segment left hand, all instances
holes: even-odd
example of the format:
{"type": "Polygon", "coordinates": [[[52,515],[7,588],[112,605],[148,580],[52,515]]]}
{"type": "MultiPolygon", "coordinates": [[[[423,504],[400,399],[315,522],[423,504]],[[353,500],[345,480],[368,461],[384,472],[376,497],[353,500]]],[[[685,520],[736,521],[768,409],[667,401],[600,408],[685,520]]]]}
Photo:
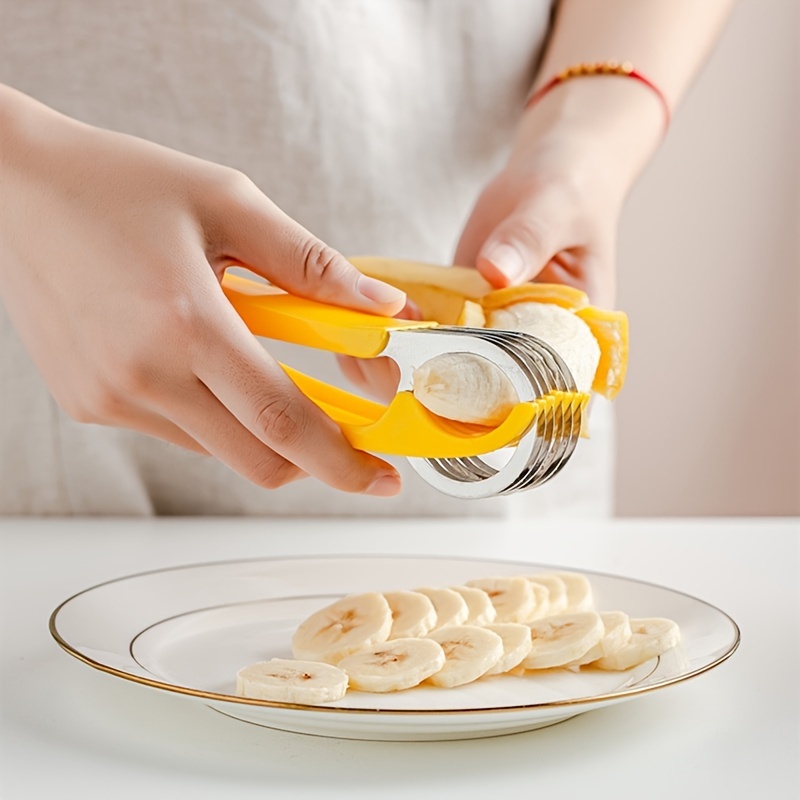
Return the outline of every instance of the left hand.
{"type": "MultiPolygon", "coordinates": [[[[630,170],[624,169],[593,136],[593,131],[561,129],[526,138],[514,148],[507,164],[483,189],[464,228],[453,261],[458,265],[476,267],[490,283],[498,288],[533,281],[567,284],[586,292],[594,304],[612,309],[615,295],[615,253],[618,222],[624,200],[631,185],[630,170]]],[[[344,373],[356,386],[385,402],[396,393],[398,371],[389,359],[358,360],[340,356],[339,361],[344,373]]]]}
{"type": "Polygon", "coordinates": [[[624,193],[603,175],[603,171],[590,169],[576,144],[566,141],[541,144],[513,157],[504,169],[493,178],[481,193],[464,229],[456,251],[455,263],[477,268],[490,283],[499,288],[531,281],[565,284],[585,291],[597,306],[612,307],[615,293],[615,250],[618,221],[624,193]]]}

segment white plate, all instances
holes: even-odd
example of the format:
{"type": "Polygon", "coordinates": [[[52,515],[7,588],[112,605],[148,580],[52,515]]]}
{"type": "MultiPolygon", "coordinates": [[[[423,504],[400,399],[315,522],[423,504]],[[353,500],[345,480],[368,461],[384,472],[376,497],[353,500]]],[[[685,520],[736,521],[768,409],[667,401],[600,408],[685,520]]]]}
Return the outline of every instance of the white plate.
{"type": "Polygon", "coordinates": [[[245,665],[274,657],[291,657],[289,638],[301,619],[345,593],[459,584],[474,578],[564,569],[547,565],[502,561],[420,557],[329,556],[324,557],[268,559],[191,565],[121,578],[88,589],[63,602],[51,615],[50,632],[67,652],[91,666],[135,683],[196,698],[214,709],[241,720],[283,730],[343,738],[389,740],[465,739],[506,734],[542,727],[582,713],[669,686],[710,669],[727,659],[739,644],[739,627],[721,610],[688,595],[635,580],[588,572],[599,610],[622,610],[635,617],[659,616],[674,619],[682,628],[683,646],[626,672],[549,670],[518,677],[496,676],[454,689],[424,687],[388,694],[349,692],[340,702],[310,707],[235,697],[235,675],[245,665]]]}

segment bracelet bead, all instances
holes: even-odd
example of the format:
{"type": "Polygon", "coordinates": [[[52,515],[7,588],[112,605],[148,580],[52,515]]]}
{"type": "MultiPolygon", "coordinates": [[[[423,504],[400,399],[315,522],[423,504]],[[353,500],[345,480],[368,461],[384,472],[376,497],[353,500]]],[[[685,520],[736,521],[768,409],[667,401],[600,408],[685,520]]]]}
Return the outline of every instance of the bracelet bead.
{"type": "Polygon", "coordinates": [[[529,95],[524,107],[528,109],[536,103],[551,90],[560,84],[574,78],[579,77],[598,75],[612,75],[630,78],[638,81],[649,88],[658,98],[665,112],[665,130],[669,127],[671,116],[671,110],[664,94],[657,86],[640,72],[636,70],[632,62],[628,61],[621,62],[611,59],[600,62],[582,62],[570,66],[560,71],[537,90],[529,95]]]}

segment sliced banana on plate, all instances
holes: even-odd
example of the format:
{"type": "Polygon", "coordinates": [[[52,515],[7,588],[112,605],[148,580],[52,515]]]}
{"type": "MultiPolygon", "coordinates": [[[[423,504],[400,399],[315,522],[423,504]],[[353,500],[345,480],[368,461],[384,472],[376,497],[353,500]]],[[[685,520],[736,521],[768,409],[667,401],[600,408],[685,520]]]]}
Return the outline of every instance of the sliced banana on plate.
{"type": "Polygon", "coordinates": [[[467,604],[468,610],[468,615],[463,624],[482,625],[487,625],[493,622],[496,618],[497,612],[489,596],[486,592],[479,588],[466,586],[454,586],[449,588],[451,588],[462,596],[467,604]]]}
{"type": "Polygon", "coordinates": [[[624,671],[675,648],[680,643],[680,629],[672,620],[660,618],[631,619],[622,611],[595,612],[593,590],[589,577],[576,572],[554,571],[521,576],[483,577],[448,587],[429,586],[410,591],[367,592],[345,596],[310,615],[297,627],[291,640],[295,660],[276,658],[254,664],[239,671],[236,691],[241,697],[313,705],[341,699],[349,688],[367,692],[399,692],[424,682],[441,687],[457,687],[487,676],[563,667],[576,669],[586,666],[612,671],[624,671]]]}
{"type": "Polygon", "coordinates": [[[680,640],[680,631],[678,625],[672,620],[660,618],[630,619],[631,636],[629,640],[623,647],[612,654],[599,659],[593,662],[593,666],[606,670],[626,670],[657,656],[661,655],[679,644],[680,640]]]}
{"type": "Polygon", "coordinates": [[[589,580],[584,574],[573,572],[560,571],[552,574],[564,582],[567,596],[567,604],[566,613],[574,613],[593,610],[594,602],[592,587],[589,580]]]}
{"type": "Polygon", "coordinates": [[[445,662],[441,670],[430,677],[427,681],[437,686],[450,688],[473,682],[482,676],[500,660],[504,652],[503,640],[498,634],[482,627],[470,625],[450,625],[432,632],[429,637],[442,646],[445,656],[445,662]]]}
{"type": "Polygon", "coordinates": [[[613,655],[623,648],[631,638],[632,633],[628,615],[619,611],[599,612],[604,625],[604,634],[600,641],[589,650],[581,657],[572,662],[570,666],[580,666],[589,664],[601,658],[613,655]]]}
{"type": "Polygon", "coordinates": [[[434,606],[437,617],[435,629],[450,625],[456,625],[463,624],[469,616],[469,609],[465,600],[458,592],[448,588],[422,587],[416,590],[429,598],[434,606]]]}
{"type": "Polygon", "coordinates": [[[257,663],[247,666],[238,672],[236,693],[240,696],[253,699],[313,705],[340,700],[346,693],[348,686],[348,675],[342,670],[329,664],[312,661],[277,659],[257,663]]]}
{"type": "Polygon", "coordinates": [[[295,659],[321,661],[334,664],[347,655],[383,642],[388,638],[392,625],[392,613],[389,605],[382,593],[370,592],[343,597],[308,617],[296,630],[292,639],[292,649],[295,659]]]}
{"type": "Polygon", "coordinates": [[[530,582],[522,577],[490,577],[481,579],[471,580],[466,583],[467,586],[481,589],[487,593],[496,610],[495,622],[524,622],[530,619],[534,612],[535,598],[530,582]]]}
{"type": "Polygon", "coordinates": [[[528,580],[545,587],[548,592],[548,609],[547,616],[559,615],[567,612],[569,602],[566,583],[562,578],[555,574],[551,573],[538,573],[530,575],[523,576],[528,580]]]}
{"type": "Polygon", "coordinates": [[[529,623],[531,631],[532,645],[531,650],[522,663],[525,668],[533,670],[564,666],[580,658],[603,638],[605,628],[601,617],[596,612],[582,612],[575,614],[568,614],[552,616],[529,623]]]}
{"type": "Polygon", "coordinates": [[[503,644],[503,654],[497,663],[484,674],[488,675],[503,674],[519,666],[530,651],[532,646],[531,630],[528,626],[520,623],[496,623],[485,626],[485,629],[493,632],[500,636],[503,644]]]}
{"type": "Polygon", "coordinates": [[[429,638],[404,638],[391,640],[364,651],[346,657],[339,662],[339,668],[346,672],[352,689],[368,692],[383,693],[407,689],[417,685],[441,670],[445,663],[445,654],[441,645],[429,638]]]}
{"type": "Polygon", "coordinates": [[[424,636],[435,627],[437,620],[437,614],[433,604],[429,597],[419,592],[407,591],[394,591],[383,593],[389,605],[393,621],[388,639],[393,639],[424,636]]]}

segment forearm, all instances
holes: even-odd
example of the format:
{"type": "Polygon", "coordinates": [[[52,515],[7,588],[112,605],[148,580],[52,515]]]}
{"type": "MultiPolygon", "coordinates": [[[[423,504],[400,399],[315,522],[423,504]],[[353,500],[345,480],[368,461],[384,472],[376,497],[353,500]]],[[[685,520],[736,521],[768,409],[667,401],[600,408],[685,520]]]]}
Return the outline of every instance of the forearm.
{"type": "MultiPolygon", "coordinates": [[[[532,89],[536,90],[565,68],[581,63],[613,60],[630,62],[661,90],[670,109],[674,110],[707,56],[733,4],[733,0],[561,0],[558,6],[553,31],[532,89]]],[[[524,113],[514,145],[514,158],[551,131],[559,131],[562,136],[584,137],[589,152],[596,146],[623,170],[631,184],[662,139],[666,113],[656,94],[640,82],[620,76],[595,76],[570,79],[556,86],[524,113]]]]}

